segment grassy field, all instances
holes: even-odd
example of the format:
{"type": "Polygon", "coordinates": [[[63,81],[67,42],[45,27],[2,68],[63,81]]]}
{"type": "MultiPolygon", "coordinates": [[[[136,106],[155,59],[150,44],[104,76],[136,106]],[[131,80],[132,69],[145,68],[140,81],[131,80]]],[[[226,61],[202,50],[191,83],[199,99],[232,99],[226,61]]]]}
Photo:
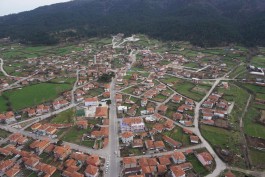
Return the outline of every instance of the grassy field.
{"type": "Polygon", "coordinates": [[[207,176],[205,175],[209,174],[209,172],[200,162],[196,157],[194,154],[192,154],[187,156],[186,157],[188,162],[190,162],[192,164],[193,168],[197,175],[202,176],[207,176]]]}
{"type": "Polygon", "coordinates": [[[90,128],[86,129],[79,129],[78,127],[74,126],[67,130],[67,132],[63,134],[64,135],[60,138],[64,141],[70,142],[73,143],[80,145],[86,145],[91,147],[90,145],[94,146],[93,145],[92,143],[88,143],[88,141],[86,141],[82,142],[82,138],[83,134],[88,133],[92,130],[90,128]]]}
{"type": "Polygon", "coordinates": [[[37,57],[42,56],[59,55],[63,55],[71,53],[73,51],[79,51],[84,49],[75,45],[67,44],[68,45],[49,46],[27,46],[15,44],[12,45],[8,46],[5,46],[7,49],[1,52],[0,56],[5,59],[23,59],[37,57]]]}
{"type": "Polygon", "coordinates": [[[184,133],[183,134],[182,128],[178,127],[174,128],[173,130],[164,132],[163,135],[166,135],[173,139],[182,143],[184,145],[182,146],[186,146],[190,145],[190,142],[189,135],[188,135],[184,133]]]}
{"type": "Polygon", "coordinates": [[[252,106],[248,109],[248,111],[245,116],[243,120],[244,120],[244,132],[249,135],[252,136],[256,137],[260,137],[264,139],[265,139],[265,127],[262,125],[256,122],[256,119],[259,119],[261,115],[260,110],[257,109],[252,106]]]}
{"type": "Polygon", "coordinates": [[[265,157],[265,155],[264,151],[257,150],[253,148],[249,148],[249,151],[251,152],[249,152],[252,164],[257,168],[264,169],[265,167],[264,161],[265,157]]]}
{"type": "Polygon", "coordinates": [[[74,118],[75,112],[73,108],[71,109],[69,109],[54,116],[50,122],[51,123],[59,123],[57,124],[66,123],[72,123],[74,122],[74,118]]]}
{"type": "Polygon", "coordinates": [[[189,81],[183,80],[184,79],[180,79],[173,77],[168,77],[161,79],[161,81],[166,84],[171,83],[175,85],[172,88],[177,92],[185,96],[194,100],[199,101],[206,95],[205,91],[208,91],[211,87],[211,85],[207,84],[197,84],[197,85],[189,81]],[[202,90],[204,91],[200,91],[200,89],[202,90]]]}
{"type": "Polygon", "coordinates": [[[7,110],[7,107],[6,102],[4,98],[0,96],[0,112],[3,112],[7,110]]]}
{"type": "Polygon", "coordinates": [[[211,126],[203,125],[201,125],[201,132],[204,137],[215,147],[219,146],[225,148],[226,148],[226,146],[233,148],[234,144],[239,139],[233,139],[233,137],[237,134],[233,134],[231,137],[232,132],[224,129],[211,126]]]}
{"type": "Polygon", "coordinates": [[[246,68],[246,66],[245,65],[241,65],[239,66],[235,69],[229,74],[229,78],[233,78],[239,75],[239,74],[247,71],[246,68]]]}
{"type": "Polygon", "coordinates": [[[7,138],[10,134],[10,133],[4,130],[0,129],[0,137],[3,138],[7,138]]]}
{"type": "Polygon", "coordinates": [[[193,68],[198,68],[200,66],[196,63],[194,62],[190,62],[185,64],[182,66],[193,68]]]}
{"type": "Polygon", "coordinates": [[[257,67],[260,67],[265,68],[265,56],[263,55],[259,55],[254,57],[253,57],[251,61],[251,64],[257,67]]]}
{"type": "Polygon", "coordinates": [[[3,99],[3,96],[4,96],[7,97],[11,104],[12,108],[16,111],[24,108],[29,107],[35,106],[44,102],[51,101],[56,98],[63,92],[72,88],[71,84],[60,84],[46,83],[42,83],[40,84],[32,85],[25,87],[21,89],[17,89],[5,92],[3,94],[0,98],[0,105],[6,104],[5,103],[3,99]]]}
{"type": "Polygon", "coordinates": [[[264,99],[265,101],[265,91],[264,87],[256,85],[249,84],[246,84],[242,85],[242,86],[250,91],[254,94],[255,94],[256,98],[260,99],[264,99]]]}

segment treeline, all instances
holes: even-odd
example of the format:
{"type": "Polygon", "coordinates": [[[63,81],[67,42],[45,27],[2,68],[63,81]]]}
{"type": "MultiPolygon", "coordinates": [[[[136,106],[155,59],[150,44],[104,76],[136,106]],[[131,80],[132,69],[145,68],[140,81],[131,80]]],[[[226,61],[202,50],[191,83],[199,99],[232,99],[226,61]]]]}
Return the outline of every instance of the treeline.
{"type": "Polygon", "coordinates": [[[128,34],[141,33],[163,40],[182,40],[189,41],[193,44],[201,46],[212,46],[225,45],[229,43],[239,43],[248,46],[254,46],[256,45],[265,46],[265,5],[264,0],[197,0],[99,0],[76,0],[76,1],[39,8],[35,10],[14,15],[5,16],[0,18],[0,38],[9,37],[24,43],[39,44],[54,44],[63,39],[70,38],[81,38],[99,36],[105,37],[111,34],[122,33],[128,34]]]}

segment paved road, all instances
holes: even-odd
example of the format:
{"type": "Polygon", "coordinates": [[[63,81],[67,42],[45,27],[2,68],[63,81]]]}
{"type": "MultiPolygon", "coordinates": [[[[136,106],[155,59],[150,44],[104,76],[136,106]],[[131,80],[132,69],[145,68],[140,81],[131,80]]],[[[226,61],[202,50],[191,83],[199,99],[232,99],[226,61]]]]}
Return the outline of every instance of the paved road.
{"type": "Polygon", "coordinates": [[[121,170],[120,169],[120,162],[118,157],[116,157],[120,155],[119,145],[118,126],[118,122],[116,108],[116,102],[115,97],[116,93],[115,88],[116,79],[113,79],[110,86],[110,98],[112,103],[110,104],[109,109],[109,133],[109,143],[107,148],[106,151],[108,155],[107,156],[107,161],[109,161],[110,165],[109,172],[105,175],[111,177],[116,176],[118,177],[121,170]]]}
{"type": "Polygon", "coordinates": [[[202,136],[198,126],[199,124],[199,114],[200,108],[202,104],[209,96],[213,91],[215,88],[223,78],[218,78],[220,79],[217,79],[211,88],[202,100],[198,103],[196,103],[195,111],[194,122],[195,127],[193,131],[200,139],[203,145],[211,154],[215,160],[216,164],[216,168],[215,169],[211,174],[207,175],[207,177],[215,177],[219,175],[222,171],[226,169],[226,164],[220,159],[211,146],[202,136]]]}
{"type": "Polygon", "coordinates": [[[5,76],[8,77],[13,77],[8,74],[6,72],[3,67],[4,63],[4,61],[1,57],[0,60],[0,69],[5,76]]]}

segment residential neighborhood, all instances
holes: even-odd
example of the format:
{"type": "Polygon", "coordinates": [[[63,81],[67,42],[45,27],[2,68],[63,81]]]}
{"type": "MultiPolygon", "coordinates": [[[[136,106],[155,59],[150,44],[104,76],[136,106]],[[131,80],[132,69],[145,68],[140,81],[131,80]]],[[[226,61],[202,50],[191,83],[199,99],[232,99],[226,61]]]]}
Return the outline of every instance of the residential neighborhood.
{"type": "MultiPolygon", "coordinates": [[[[165,47],[164,43],[149,38],[143,35],[134,35],[127,37],[123,34],[116,34],[111,39],[84,41],[70,47],[70,51],[55,55],[45,54],[34,57],[28,57],[18,62],[21,66],[6,75],[7,67],[1,67],[0,84],[0,127],[2,135],[0,141],[0,176],[17,177],[21,176],[70,177],[99,177],[103,176],[112,177],[158,177],[235,176],[239,173],[245,174],[247,168],[251,176],[261,176],[265,173],[255,170],[265,168],[254,156],[264,149],[264,138],[251,133],[245,116],[250,116],[247,109],[253,112],[257,109],[262,110],[265,102],[262,98],[264,78],[253,78],[255,68],[251,67],[246,68],[244,64],[230,66],[228,61],[219,58],[224,50],[218,49],[220,55],[210,49],[204,49],[193,47],[184,42],[165,47]],[[246,79],[240,78],[243,74],[247,74],[246,79]],[[259,108],[253,107],[253,103],[258,104],[259,108]],[[173,50],[174,45],[180,46],[173,50]],[[241,71],[235,71],[238,66],[241,71]],[[241,144],[247,142],[247,147],[241,144]],[[241,66],[245,67],[244,71],[241,66]]],[[[228,55],[244,55],[245,51],[238,49],[224,49],[228,55]]],[[[265,113],[261,111],[261,119],[259,112],[255,112],[261,127],[265,113]]],[[[10,67],[14,64],[9,60],[1,60],[1,66],[6,65],[10,67]]],[[[238,57],[233,61],[240,61],[238,57]]]]}

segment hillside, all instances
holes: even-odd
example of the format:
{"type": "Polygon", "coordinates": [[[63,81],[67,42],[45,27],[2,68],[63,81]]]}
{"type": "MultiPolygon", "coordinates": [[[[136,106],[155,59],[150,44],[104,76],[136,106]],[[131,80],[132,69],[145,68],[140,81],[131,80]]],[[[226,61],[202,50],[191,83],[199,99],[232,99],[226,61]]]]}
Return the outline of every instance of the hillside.
{"type": "Polygon", "coordinates": [[[11,39],[17,39],[24,43],[41,44],[53,44],[63,39],[70,37],[78,38],[98,36],[105,36],[121,32],[126,34],[141,33],[164,40],[186,40],[196,45],[205,46],[214,46],[225,45],[229,43],[240,43],[248,46],[265,45],[265,0],[169,0],[78,0],[70,2],[64,3],[38,8],[32,11],[6,16],[0,18],[0,38],[11,36],[11,39]]]}

